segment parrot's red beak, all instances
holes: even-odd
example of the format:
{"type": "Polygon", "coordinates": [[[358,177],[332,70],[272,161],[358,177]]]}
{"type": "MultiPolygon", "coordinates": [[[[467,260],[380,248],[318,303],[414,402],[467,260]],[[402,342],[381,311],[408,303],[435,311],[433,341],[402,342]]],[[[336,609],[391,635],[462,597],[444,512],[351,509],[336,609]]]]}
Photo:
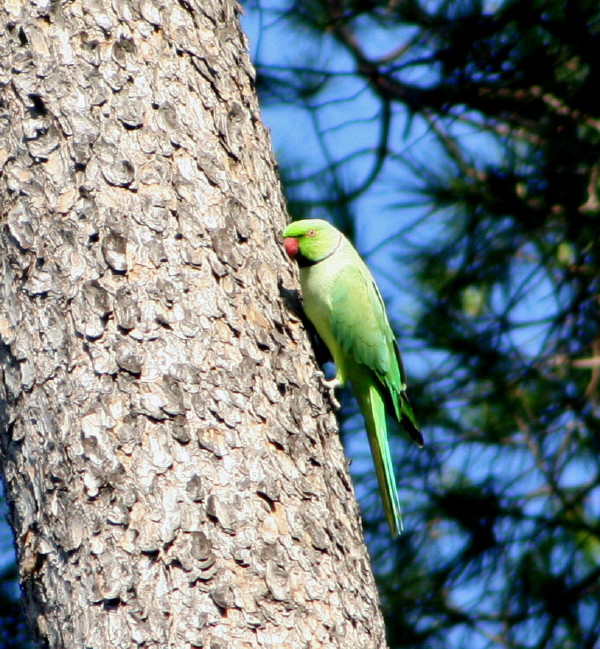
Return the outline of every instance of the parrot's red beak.
{"type": "Polygon", "coordinates": [[[286,252],[291,259],[295,258],[299,251],[299,246],[298,239],[293,237],[288,237],[284,239],[284,245],[286,252]]]}

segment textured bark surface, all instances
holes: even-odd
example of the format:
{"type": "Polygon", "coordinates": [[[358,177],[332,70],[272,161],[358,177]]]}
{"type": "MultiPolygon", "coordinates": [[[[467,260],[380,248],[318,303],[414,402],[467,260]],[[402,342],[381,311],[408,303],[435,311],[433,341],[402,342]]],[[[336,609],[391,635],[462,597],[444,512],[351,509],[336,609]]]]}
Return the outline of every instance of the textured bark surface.
{"type": "Polygon", "coordinates": [[[0,7],[0,273],[0,434],[2,466],[16,540],[25,607],[42,643],[53,648],[119,648],[384,647],[376,593],[334,419],[327,411],[302,329],[281,298],[280,285],[297,286],[277,236],[286,219],[268,139],[260,119],[245,45],[233,2],[78,0],[66,2],[5,0],[0,7]]]}

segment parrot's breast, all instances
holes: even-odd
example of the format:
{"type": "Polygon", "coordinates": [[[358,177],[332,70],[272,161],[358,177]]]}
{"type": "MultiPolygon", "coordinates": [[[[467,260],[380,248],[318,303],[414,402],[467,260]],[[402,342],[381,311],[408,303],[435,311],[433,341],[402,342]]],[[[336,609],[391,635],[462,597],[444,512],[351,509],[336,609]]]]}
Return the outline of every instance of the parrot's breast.
{"type": "Polygon", "coordinates": [[[334,338],[331,325],[332,315],[332,295],[335,284],[343,270],[337,262],[336,255],[314,266],[300,270],[300,277],[305,314],[316,328],[317,332],[327,346],[338,369],[343,372],[344,361],[346,355],[334,338]]]}

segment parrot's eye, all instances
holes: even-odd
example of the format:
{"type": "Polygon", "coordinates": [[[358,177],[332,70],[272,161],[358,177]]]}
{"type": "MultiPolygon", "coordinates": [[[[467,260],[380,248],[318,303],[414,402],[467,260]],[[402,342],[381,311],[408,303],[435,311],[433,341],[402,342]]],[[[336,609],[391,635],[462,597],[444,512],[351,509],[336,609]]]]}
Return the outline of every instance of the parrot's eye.
{"type": "Polygon", "coordinates": [[[316,236],[317,233],[315,229],[309,229],[306,234],[308,235],[306,236],[312,237],[316,236]]]}

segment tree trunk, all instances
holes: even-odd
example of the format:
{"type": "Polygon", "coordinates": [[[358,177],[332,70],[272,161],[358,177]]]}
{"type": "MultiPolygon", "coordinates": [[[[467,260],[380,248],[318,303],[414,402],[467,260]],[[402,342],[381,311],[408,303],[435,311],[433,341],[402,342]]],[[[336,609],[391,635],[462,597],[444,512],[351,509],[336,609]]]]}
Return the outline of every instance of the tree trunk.
{"type": "Polygon", "coordinates": [[[332,414],[328,414],[301,326],[282,299],[280,285],[296,286],[278,236],[286,217],[267,134],[260,121],[249,60],[233,2],[75,0],[69,3],[6,0],[0,8],[0,83],[2,88],[0,281],[0,351],[3,380],[0,407],[2,466],[17,548],[25,610],[42,645],[54,648],[323,647],[365,648],[385,646],[382,622],[352,490],[332,414]]]}

